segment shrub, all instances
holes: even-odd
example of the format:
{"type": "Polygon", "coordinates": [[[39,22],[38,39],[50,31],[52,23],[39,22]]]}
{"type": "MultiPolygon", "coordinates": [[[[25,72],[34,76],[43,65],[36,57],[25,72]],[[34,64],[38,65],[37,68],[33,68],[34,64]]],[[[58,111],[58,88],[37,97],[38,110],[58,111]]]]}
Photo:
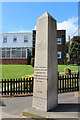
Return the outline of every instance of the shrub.
{"type": "MultiPolygon", "coordinates": [[[[32,85],[32,81],[30,86],[29,83],[30,82],[25,82],[25,88],[24,87],[24,83],[22,83],[22,87],[23,89],[31,89],[33,84],[32,85]],[[27,84],[28,84],[28,88],[27,88],[27,84]]],[[[30,77],[31,81],[34,76],[34,74],[31,75],[27,75],[22,77],[22,79],[23,81],[25,77],[26,80],[28,77],[28,81],[30,77]]]]}
{"type": "Polygon", "coordinates": [[[31,64],[34,68],[34,62],[35,58],[31,58],[31,64]]]}
{"type": "Polygon", "coordinates": [[[25,77],[25,79],[29,78],[27,79],[34,77],[34,74],[30,75],[22,76],[22,81],[25,77]]]}
{"type": "Polygon", "coordinates": [[[71,73],[71,69],[69,68],[65,68],[64,70],[65,74],[70,75],[71,73]]]}

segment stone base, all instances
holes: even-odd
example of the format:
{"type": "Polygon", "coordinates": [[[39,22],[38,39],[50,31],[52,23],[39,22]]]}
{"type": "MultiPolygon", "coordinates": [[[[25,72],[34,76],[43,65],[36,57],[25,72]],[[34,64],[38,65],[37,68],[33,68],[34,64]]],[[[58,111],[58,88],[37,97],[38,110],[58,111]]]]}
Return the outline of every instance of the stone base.
{"type": "Polygon", "coordinates": [[[37,110],[32,108],[28,108],[23,111],[23,116],[26,116],[28,118],[39,118],[39,120],[40,120],[41,117],[41,120],[42,120],[42,118],[45,120],[47,118],[54,118],[55,119],[56,117],[56,120],[60,118],[73,118],[73,120],[76,118],[78,118],[78,112],[54,112],[50,111],[52,112],[48,112],[37,110]]]}
{"type": "Polygon", "coordinates": [[[43,112],[32,108],[28,108],[23,111],[23,115],[26,116],[30,118],[46,118],[48,114],[46,113],[48,112],[43,112]]]}

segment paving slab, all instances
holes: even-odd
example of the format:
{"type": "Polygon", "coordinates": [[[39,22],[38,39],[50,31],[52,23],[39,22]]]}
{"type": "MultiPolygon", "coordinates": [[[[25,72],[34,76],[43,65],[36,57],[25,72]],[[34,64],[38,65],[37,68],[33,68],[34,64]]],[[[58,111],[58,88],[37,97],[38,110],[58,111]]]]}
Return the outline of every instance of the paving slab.
{"type": "Polygon", "coordinates": [[[55,118],[53,119],[60,118],[78,118],[80,110],[79,111],[80,105],[79,106],[78,101],[79,99],[73,95],[75,94],[73,91],[72,93],[68,93],[60,94],[58,96],[58,106],[51,110],[52,111],[45,112],[47,111],[42,111],[30,108],[26,108],[23,112],[23,116],[24,115],[30,118],[55,118]]]}
{"type": "Polygon", "coordinates": [[[13,117],[15,118],[17,118],[15,117],[20,118],[22,117],[22,113],[25,108],[27,107],[31,107],[32,105],[32,97],[16,97],[8,98],[10,97],[6,98],[2,98],[2,104],[3,102],[2,109],[2,113],[6,113],[4,114],[2,114],[2,116],[3,118],[8,117],[10,118],[10,115],[12,119],[13,117]]]}
{"type": "MultiPolygon", "coordinates": [[[[78,97],[74,97],[75,92],[69,92],[71,93],[67,93],[59,94],[58,97],[58,106],[54,109],[52,111],[48,111],[51,112],[47,114],[47,116],[54,118],[58,117],[57,118],[63,117],[61,118],[66,117],[64,118],[68,117],[67,118],[69,117],[69,119],[71,115],[72,119],[74,116],[74,118],[78,118],[78,113],[79,115],[80,109],[79,111],[80,105],[77,103],[79,102],[79,98],[78,97]]],[[[19,118],[17,117],[21,118],[22,117],[27,118],[30,116],[22,116],[22,114],[25,109],[30,110],[32,107],[32,101],[33,97],[31,96],[27,97],[29,96],[25,97],[20,97],[4,98],[0,99],[0,108],[3,108],[1,109],[0,110],[0,114],[2,110],[2,117],[5,118],[5,117],[10,118],[10,116],[15,118],[19,118]],[[2,105],[1,103],[2,100],[2,105]]],[[[46,113],[44,114],[46,115],[46,113]]]]}
{"type": "MultiPolygon", "coordinates": [[[[78,112],[74,112],[68,111],[70,112],[62,110],[62,112],[60,111],[55,111],[53,110],[48,112],[44,111],[42,111],[30,108],[26,108],[23,112],[23,116],[24,115],[31,118],[78,118],[78,112]],[[64,112],[64,113],[63,114],[63,112],[64,112]]],[[[60,109],[63,108],[61,109],[66,109],[61,107],[60,109]]],[[[69,106],[69,108],[70,108],[70,107],[69,106]]]]}

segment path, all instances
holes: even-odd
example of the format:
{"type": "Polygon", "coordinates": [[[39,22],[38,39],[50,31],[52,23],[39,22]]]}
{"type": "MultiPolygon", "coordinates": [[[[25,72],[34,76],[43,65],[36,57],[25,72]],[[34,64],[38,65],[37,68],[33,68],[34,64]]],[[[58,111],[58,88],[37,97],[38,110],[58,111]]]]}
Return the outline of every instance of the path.
{"type": "MultiPolygon", "coordinates": [[[[28,97],[20,97],[6,98],[2,98],[2,106],[3,104],[2,109],[3,112],[2,116],[3,118],[7,117],[8,118],[24,118],[26,117],[22,116],[22,113],[25,108],[29,108],[32,107],[32,97],[30,96],[28,97]]],[[[59,94],[58,97],[58,107],[52,111],[56,114],[58,112],[59,114],[63,114],[63,111],[65,116],[67,114],[69,116],[78,117],[78,98],[74,97],[74,93],[72,92],[73,93],[69,93],[59,94]]],[[[0,105],[1,107],[1,103],[0,105]]]]}
{"type": "MultiPolygon", "coordinates": [[[[79,71],[71,71],[71,73],[77,73],[79,71]]],[[[59,72],[59,74],[66,74],[63,72],[59,72]]]]}

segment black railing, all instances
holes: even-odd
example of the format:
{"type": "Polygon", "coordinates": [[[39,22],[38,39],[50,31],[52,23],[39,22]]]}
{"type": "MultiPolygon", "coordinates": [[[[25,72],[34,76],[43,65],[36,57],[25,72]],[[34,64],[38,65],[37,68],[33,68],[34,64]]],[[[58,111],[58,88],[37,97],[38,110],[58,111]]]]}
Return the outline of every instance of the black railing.
{"type": "MultiPolygon", "coordinates": [[[[4,79],[3,81],[3,78],[1,82],[0,80],[0,87],[1,85],[0,92],[3,96],[4,95],[14,96],[15,95],[30,94],[34,93],[33,92],[33,82],[34,78],[33,77],[31,78],[27,78],[21,79],[23,78],[19,79],[4,79]]],[[[78,91],[79,89],[79,75],[77,74],[74,74],[70,75],[59,75],[58,78],[58,93],[69,92],[74,91],[78,91]]]]}
{"type": "Polygon", "coordinates": [[[79,89],[79,75],[77,74],[73,74],[69,75],[60,75],[58,78],[58,93],[69,92],[74,91],[78,91],[79,89]]]}
{"type": "Polygon", "coordinates": [[[26,78],[22,79],[23,78],[19,79],[9,79],[11,80],[7,79],[2,80],[4,79],[1,80],[3,81],[0,81],[1,86],[2,85],[0,93],[3,95],[11,95],[9,96],[20,94],[24,94],[33,93],[33,78],[28,78],[24,79],[26,78]]]}

